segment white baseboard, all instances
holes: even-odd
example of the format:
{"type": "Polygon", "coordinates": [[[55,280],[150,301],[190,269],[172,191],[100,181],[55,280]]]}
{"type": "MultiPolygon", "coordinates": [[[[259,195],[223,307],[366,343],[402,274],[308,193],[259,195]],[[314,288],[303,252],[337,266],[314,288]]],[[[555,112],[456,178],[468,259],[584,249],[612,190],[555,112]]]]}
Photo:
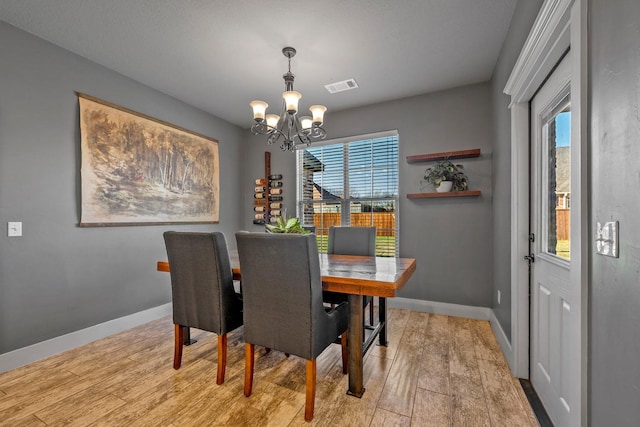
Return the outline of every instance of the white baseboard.
{"type": "Polygon", "coordinates": [[[172,314],[172,303],[162,305],[93,326],[12,351],[0,355],[0,373],[34,362],[108,336],[163,317],[172,314]]]}
{"type": "Polygon", "coordinates": [[[407,309],[415,311],[446,315],[450,316],[463,317],[478,320],[489,320],[491,311],[488,307],[484,307],[468,306],[462,305],[422,300],[406,298],[397,297],[388,299],[387,300],[388,307],[407,309]]]}
{"type": "Polygon", "coordinates": [[[513,363],[514,359],[513,354],[513,349],[509,337],[507,337],[498,320],[493,310],[491,310],[490,316],[490,323],[492,327],[494,333],[511,370],[512,374],[514,373],[514,368],[513,363]]]}

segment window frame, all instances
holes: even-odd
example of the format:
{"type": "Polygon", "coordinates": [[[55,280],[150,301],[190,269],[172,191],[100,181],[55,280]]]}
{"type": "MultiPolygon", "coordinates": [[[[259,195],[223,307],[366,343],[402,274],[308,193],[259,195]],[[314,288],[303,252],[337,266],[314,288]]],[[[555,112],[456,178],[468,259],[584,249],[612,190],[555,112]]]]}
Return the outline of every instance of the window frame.
{"type": "MultiPolygon", "coordinates": [[[[391,230],[395,239],[395,251],[393,256],[399,257],[399,200],[400,162],[399,147],[399,134],[397,130],[379,132],[333,139],[315,143],[308,147],[299,147],[296,151],[296,211],[299,218],[304,222],[304,206],[310,202],[314,204],[332,204],[339,205],[340,221],[340,226],[351,226],[351,207],[354,202],[361,203],[369,203],[371,207],[371,216],[375,213],[372,207],[379,202],[391,201],[394,206],[394,229],[377,229],[377,235],[382,230],[391,230]],[[371,140],[372,141],[391,137],[396,139],[398,157],[394,165],[396,169],[396,176],[395,195],[376,198],[372,193],[367,197],[352,197],[350,193],[349,172],[349,143],[371,140]],[[330,145],[342,145],[344,149],[342,156],[343,165],[342,170],[343,187],[344,197],[337,199],[304,199],[303,166],[304,159],[300,157],[305,149],[330,145]]],[[[326,241],[323,245],[319,240],[319,248],[320,252],[326,252],[326,241]]],[[[373,165],[370,170],[374,170],[373,165]]],[[[373,224],[373,217],[371,223],[373,224]]]]}

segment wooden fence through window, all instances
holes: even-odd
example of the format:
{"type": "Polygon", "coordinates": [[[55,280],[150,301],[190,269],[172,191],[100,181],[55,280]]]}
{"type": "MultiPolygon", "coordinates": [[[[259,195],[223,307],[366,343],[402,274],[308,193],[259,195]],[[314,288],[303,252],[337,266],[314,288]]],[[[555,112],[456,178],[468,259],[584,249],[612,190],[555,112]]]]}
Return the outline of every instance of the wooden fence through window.
{"type": "Polygon", "coordinates": [[[570,232],[570,209],[556,209],[556,233],[558,241],[563,240],[569,240],[570,232]]]}
{"type": "MultiPolygon", "coordinates": [[[[365,227],[376,226],[377,236],[394,236],[396,227],[395,218],[395,212],[359,212],[350,214],[350,225],[356,227],[365,227]]],[[[332,213],[314,213],[314,225],[317,230],[317,234],[322,235],[326,235],[330,226],[341,226],[341,213],[332,213]]]]}

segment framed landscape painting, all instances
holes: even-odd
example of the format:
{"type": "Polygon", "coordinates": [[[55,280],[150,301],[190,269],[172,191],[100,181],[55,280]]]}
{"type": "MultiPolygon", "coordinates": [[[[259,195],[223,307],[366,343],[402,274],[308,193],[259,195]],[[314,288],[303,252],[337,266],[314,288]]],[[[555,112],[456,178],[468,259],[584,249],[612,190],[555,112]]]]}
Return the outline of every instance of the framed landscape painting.
{"type": "Polygon", "coordinates": [[[81,159],[81,215],[80,226],[106,226],[185,223],[216,223],[219,219],[219,170],[218,141],[83,94],[78,94],[80,110],[81,159]]]}

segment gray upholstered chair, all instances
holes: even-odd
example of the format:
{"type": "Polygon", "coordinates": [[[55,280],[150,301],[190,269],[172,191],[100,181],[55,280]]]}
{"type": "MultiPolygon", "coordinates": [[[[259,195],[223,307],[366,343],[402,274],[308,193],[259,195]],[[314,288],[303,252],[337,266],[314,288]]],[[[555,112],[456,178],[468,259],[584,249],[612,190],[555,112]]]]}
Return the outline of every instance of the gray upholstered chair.
{"type": "Polygon", "coordinates": [[[234,291],[233,279],[225,237],[221,232],[207,233],[166,231],[164,237],[170,269],[173,307],[173,321],[175,325],[174,369],[179,369],[181,363],[185,331],[190,327],[216,333],[218,337],[218,353],[217,384],[222,384],[224,380],[227,352],[227,334],[243,324],[242,301],[239,295],[234,291]]]}
{"type": "Polygon", "coordinates": [[[322,285],[316,235],[255,233],[236,233],[239,257],[242,273],[244,310],[244,335],[246,350],[244,395],[249,396],[252,390],[254,365],[254,346],[259,345],[306,359],[306,390],[305,421],[313,418],[316,382],[316,358],[341,335],[343,371],[346,367],[346,333],[348,325],[348,304],[341,304],[332,309],[324,306],[322,300],[322,285]]]}
{"type": "MultiPolygon", "coordinates": [[[[328,247],[327,253],[332,254],[367,256],[375,256],[376,227],[342,227],[333,226],[329,227],[328,247]]],[[[325,291],[322,296],[325,303],[336,304],[348,299],[347,295],[339,293],[325,291]]],[[[373,325],[374,321],[374,314],[373,297],[369,296],[363,296],[363,310],[369,305],[369,312],[370,324],[373,325]]]]}
{"type": "Polygon", "coordinates": [[[364,256],[375,256],[375,249],[376,227],[342,227],[332,226],[329,228],[328,249],[328,253],[333,254],[353,255],[364,256]]]}

